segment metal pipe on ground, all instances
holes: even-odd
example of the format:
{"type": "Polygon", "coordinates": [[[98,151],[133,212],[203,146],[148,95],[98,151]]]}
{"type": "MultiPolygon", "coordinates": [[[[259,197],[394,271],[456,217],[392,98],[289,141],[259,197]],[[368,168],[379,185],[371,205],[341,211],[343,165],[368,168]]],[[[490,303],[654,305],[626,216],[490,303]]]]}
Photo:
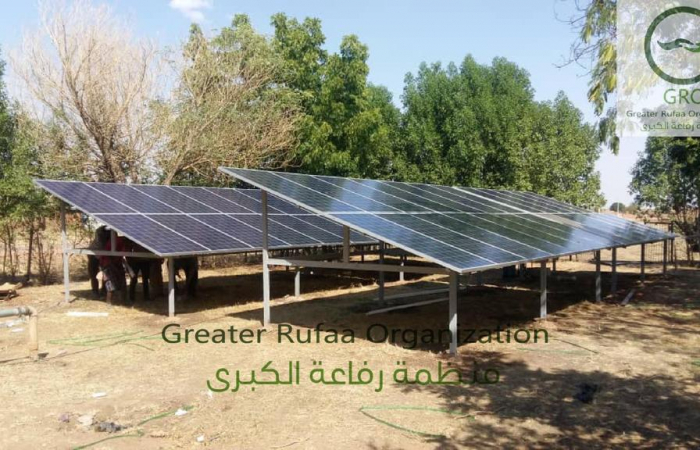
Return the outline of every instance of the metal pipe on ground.
{"type": "Polygon", "coordinates": [[[29,316],[29,351],[35,353],[38,351],[38,314],[35,308],[28,306],[20,306],[20,307],[8,309],[0,310],[0,318],[18,316],[29,316]]]}

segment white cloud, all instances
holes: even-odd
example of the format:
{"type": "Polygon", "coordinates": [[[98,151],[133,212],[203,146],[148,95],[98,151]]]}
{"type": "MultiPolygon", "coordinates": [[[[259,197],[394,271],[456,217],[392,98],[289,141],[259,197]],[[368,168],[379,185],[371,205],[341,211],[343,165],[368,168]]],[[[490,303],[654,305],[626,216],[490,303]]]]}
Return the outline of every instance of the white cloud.
{"type": "Polygon", "coordinates": [[[210,9],[212,6],[212,0],[170,0],[169,6],[174,9],[179,11],[189,19],[194,22],[203,22],[205,18],[203,10],[210,9]]]}

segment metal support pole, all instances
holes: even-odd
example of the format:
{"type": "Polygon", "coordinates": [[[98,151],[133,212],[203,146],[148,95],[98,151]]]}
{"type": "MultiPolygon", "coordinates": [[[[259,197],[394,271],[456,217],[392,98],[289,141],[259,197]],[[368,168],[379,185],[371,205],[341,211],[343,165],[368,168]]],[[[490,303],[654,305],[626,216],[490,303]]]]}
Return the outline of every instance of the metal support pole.
{"type": "Polygon", "coordinates": [[[595,298],[596,302],[602,302],[602,293],[601,270],[601,251],[596,251],[595,255],[596,263],[595,289],[595,298]]]}
{"type": "Polygon", "coordinates": [[[300,297],[301,285],[301,272],[300,268],[297,268],[295,273],[294,286],[294,293],[295,297],[300,297]]]}
{"type": "Polygon", "coordinates": [[[270,323],[270,274],[268,262],[269,257],[268,246],[268,201],[267,192],[263,190],[261,194],[262,206],[262,245],[263,279],[263,323],[264,327],[268,327],[270,323]]]}
{"type": "Polygon", "coordinates": [[[64,303],[70,303],[70,278],[69,261],[68,244],[66,228],[65,204],[61,202],[60,209],[60,220],[62,244],[63,271],[64,279],[64,303]]]}
{"type": "Polygon", "coordinates": [[[611,265],[612,269],[611,280],[611,295],[615,295],[617,291],[617,248],[612,248],[612,261],[611,265]]]}
{"type": "Polygon", "coordinates": [[[646,248],[645,244],[641,244],[641,251],[640,272],[640,280],[642,284],[645,282],[645,264],[646,248]]]}
{"type": "Polygon", "coordinates": [[[552,264],[552,272],[555,273],[556,273],[557,269],[557,259],[553,259],[552,264]]]}
{"type": "MultiPolygon", "coordinates": [[[[400,258],[400,264],[402,267],[405,266],[406,256],[407,255],[401,255],[400,258]]],[[[399,281],[401,281],[401,282],[405,281],[404,272],[402,271],[403,272],[399,272],[399,281]]]]}
{"type": "Polygon", "coordinates": [[[458,294],[459,275],[455,272],[450,272],[449,289],[449,328],[451,336],[450,349],[450,354],[454,356],[457,352],[458,336],[457,298],[458,294]]]}
{"type": "Polygon", "coordinates": [[[343,226],[343,262],[347,262],[346,263],[350,261],[350,230],[348,226],[343,226]]]}
{"type": "Polygon", "coordinates": [[[115,231],[114,230],[110,230],[110,250],[113,251],[117,251],[117,236],[115,231]]]}
{"type": "Polygon", "coordinates": [[[484,281],[483,280],[483,272],[478,272],[476,275],[476,280],[477,286],[483,286],[484,281]]]}
{"type": "Polygon", "coordinates": [[[663,243],[663,274],[665,277],[667,273],[668,253],[668,240],[664,240],[663,243]]]}
{"type": "MultiPolygon", "coordinates": [[[[378,301],[384,301],[385,293],[385,275],[384,271],[380,271],[379,276],[379,284],[378,301]]],[[[379,263],[383,265],[384,264],[385,244],[383,241],[380,241],[379,248],[379,263]]]]}
{"type": "Polygon", "coordinates": [[[169,317],[175,317],[175,277],[174,258],[168,258],[168,303],[169,317]]]}
{"type": "Polygon", "coordinates": [[[546,318],[547,314],[547,261],[541,261],[540,282],[541,286],[540,293],[540,318],[546,318]]]}

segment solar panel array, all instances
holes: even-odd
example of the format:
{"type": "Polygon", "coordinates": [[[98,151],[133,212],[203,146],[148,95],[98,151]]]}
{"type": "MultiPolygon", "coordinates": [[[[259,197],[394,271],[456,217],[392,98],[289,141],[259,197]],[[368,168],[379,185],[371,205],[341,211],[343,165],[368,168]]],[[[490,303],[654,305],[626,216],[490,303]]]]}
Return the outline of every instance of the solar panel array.
{"type": "MultiPolygon", "coordinates": [[[[150,251],[164,257],[168,256],[242,252],[259,250],[262,245],[262,214],[261,191],[257,189],[237,189],[116,184],[44,180],[35,180],[38,185],[52,194],[117,231],[150,251]]],[[[272,249],[294,248],[343,244],[342,225],[303,210],[281,199],[268,197],[269,223],[269,244],[272,249]]],[[[377,242],[353,231],[350,236],[352,244],[377,242]]]]}
{"type": "Polygon", "coordinates": [[[529,193],[432,185],[297,174],[221,167],[221,171],[306,209],[332,219],[361,232],[461,273],[607,248],[659,241],[671,236],[656,229],[608,215],[598,214],[541,196],[529,193]]]}

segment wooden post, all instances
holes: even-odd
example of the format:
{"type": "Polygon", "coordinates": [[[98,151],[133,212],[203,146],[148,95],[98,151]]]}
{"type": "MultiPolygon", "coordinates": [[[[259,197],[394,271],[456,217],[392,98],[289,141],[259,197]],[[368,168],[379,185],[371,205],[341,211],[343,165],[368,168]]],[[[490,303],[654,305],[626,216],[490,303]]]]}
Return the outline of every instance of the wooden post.
{"type": "Polygon", "coordinates": [[[38,315],[36,311],[32,307],[32,313],[29,317],[29,349],[33,356],[38,352],[38,315]]]}

